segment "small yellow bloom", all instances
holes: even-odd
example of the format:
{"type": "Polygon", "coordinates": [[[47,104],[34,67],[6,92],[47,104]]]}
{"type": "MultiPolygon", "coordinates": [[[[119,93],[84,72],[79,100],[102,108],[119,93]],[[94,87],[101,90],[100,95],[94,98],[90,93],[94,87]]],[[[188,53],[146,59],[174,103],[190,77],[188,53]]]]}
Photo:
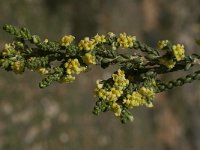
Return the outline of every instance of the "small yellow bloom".
{"type": "Polygon", "coordinates": [[[162,48],[166,47],[169,42],[168,40],[161,40],[163,41],[159,41],[157,45],[159,49],[164,49],[162,48]]]}
{"type": "Polygon", "coordinates": [[[133,94],[129,94],[125,97],[127,98],[124,98],[123,103],[124,104],[129,108],[138,107],[136,106],[141,106],[145,105],[147,107],[153,107],[153,104],[151,103],[147,103],[146,98],[147,97],[152,98],[154,96],[154,92],[153,94],[152,91],[146,88],[142,87],[139,91],[135,91],[131,93],[133,94]]]}
{"type": "Polygon", "coordinates": [[[47,39],[46,39],[42,42],[47,43],[50,41],[47,39]]]}
{"type": "Polygon", "coordinates": [[[123,102],[126,106],[130,108],[138,106],[141,106],[146,104],[146,102],[142,95],[138,92],[134,91],[132,94],[128,94],[124,100],[123,101],[123,102]]]}
{"type": "Polygon", "coordinates": [[[153,103],[151,101],[150,103],[146,103],[146,107],[152,108],[153,107],[153,103]]]}
{"type": "Polygon", "coordinates": [[[155,97],[155,93],[153,89],[151,88],[149,88],[143,87],[139,89],[138,92],[142,95],[150,99],[153,99],[155,97]]]}
{"type": "Polygon", "coordinates": [[[125,75],[123,70],[119,69],[118,69],[117,73],[119,76],[123,76],[124,78],[125,75]]]}
{"type": "Polygon", "coordinates": [[[136,37],[134,36],[127,36],[126,33],[121,33],[118,39],[117,40],[118,44],[119,42],[120,47],[125,48],[131,48],[134,44],[135,40],[136,42],[136,37]]]}
{"type": "Polygon", "coordinates": [[[93,50],[96,45],[96,43],[94,39],[91,39],[90,41],[89,37],[85,37],[84,40],[81,40],[78,45],[79,49],[82,50],[89,51],[93,50]]]}
{"type": "Polygon", "coordinates": [[[75,79],[75,77],[71,75],[66,75],[68,76],[63,77],[61,81],[62,82],[66,83],[70,83],[74,81],[75,79]]]}
{"type": "Polygon", "coordinates": [[[6,43],[2,52],[3,57],[4,56],[8,56],[14,53],[15,53],[15,46],[11,43],[6,44],[8,43],[6,43]]]}
{"type": "Polygon", "coordinates": [[[116,35],[112,32],[108,32],[108,36],[111,38],[116,37],[116,35]]]}
{"type": "Polygon", "coordinates": [[[13,45],[10,43],[6,43],[4,47],[4,49],[8,49],[13,48],[13,45]]]}
{"type": "Polygon", "coordinates": [[[175,65],[177,63],[172,60],[174,59],[161,58],[160,60],[159,58],[159,63],[165,66],[169,69],[172,69],[175,65]]]}
{"type": "Polygon", "coordinates": [[[11,65],[12,70],[17,74],[19,74],[23,73],[24,69],[24,62],[22,61],[15,61],[17,62],[13,62],[11,65]]]}
{"type": "Polygon", "coordinates": [[[116,74],[114,74],[113,73],[112,78],[114,82],[114,87],[118,89],[122,89],[121,90],[125,88],[127,85],[128,87],[129,81],[129,80],[125,78],[125,74],[123,70],[119,69],[116,74]]]}
{"type": "Polygon", "coordinates": [[[82,57],[84,63],[88,64],[86,65],[92,64],[96,64],[96,60],[95,56],[90,53],[86,53],[85,56],[82,57]]]}
{"type": "Polygon", "coordinates": [[[79,73],[87,69],[85,68],[87,67],[81,67],[80,63],[79,63],[78,59],[67,59],[69,60],[65,63],[65,67],[67,70],[66,69],[67,74],[69,74],[70,75],[75,73],[76,74],[81,74],[79,73]]]}
{"type": "Polygon", "coordinates": [[[94,89],[94,93],[95,95],[93,96],[97,96],[97,97],[102,99],[105,100],[106,100],[108,93],[104,88],[103,90],[103,84],[99,82],[101,82],[101,80],[97,80],[96,82],[96,86],[97,86],[95,90],[94,89]]]}
{"type": "Polygon", "coordinates": [[[44,68],[39,68],[38,71],[40,74],[45,75],[49,73],[48,69],[44,68]]]}
{"type": "Polygon", "coordinates": [[[109,94],[110,93],[106,90],[102,88],[96,88],[95,91],[95,96],[96,96],[100,99],[106,100],[109,94]]]}
{"type": "Polygon", "coordinates": [[[75,37],[71,35],[67,35],[67,36],[62,37],[61,41],[61,45],[66,47],[70,45],[73,41],[75,38],[75,37]]]}
{"type": "Polygon", "coordinates": [[[110,109],[114,112],[115,116],[120,116],[122,111],[122,109],[119,104],[115,103],[112,104],[112,109],[110,109]]]}
{"type": "Polygon", "coordinates": [[[113,87],[110,89],[105,89],[103,88],[103,84],[100,84],[97,80],[97,88],[95,90],[95,96],[96,96],[101,99],[113,102],[114,100],[114,102],[118,100],[118,99],[123,93],[123,91],[119,89],[117,89],[113,87]]]}
{"type": "Polygon", "coordinates": [[[103,88],[103,84],[99,82],[101,82],[101,80],[97,80],[96,83],[98,89],[99,89],[103,88]]]}
{"type": "Polygon", "coordinates": [[[111,88],[108,94],[107,99],[110,101],[117,101],[119,97],[123,94],[123,91],[115,88],[111,88]]]}
{"type": "Polygon", "coordinates": [[[173,54],[175,57],[177,61],[183,60],[185,58],[185,54],[184,45],[178,44],[177,45],[173,45],[172,50],[173,50],[173,54]]]}
{"type": "Polygon", "coordinates": [[[106,41],[106,39],[104,35],[98,35],[98,34],[94,36],[94,39],[96,43],[105,43],[106,41]]]}

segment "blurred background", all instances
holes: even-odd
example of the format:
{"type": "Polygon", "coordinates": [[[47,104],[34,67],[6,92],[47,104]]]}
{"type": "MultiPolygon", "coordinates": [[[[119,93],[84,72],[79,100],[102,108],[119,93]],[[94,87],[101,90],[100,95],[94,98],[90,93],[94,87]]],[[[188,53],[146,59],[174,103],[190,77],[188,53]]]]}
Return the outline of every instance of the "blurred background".
{"type": "MultiPolygon", "coordinates": [[[[157,95],[154,108],[137,108],[132,111],[135,117],[134,122],[123,125],[112,113],[104,113],[99,116],[95,116],[91,113],[96,100],[92,95],[96,80],[106,78],[114,71],[110,68],[103,70],[98,67],[93,67],[90,72],[80,75],[74,83],[66,85],[54,84],[45,89],[39,89],[38,82],[42,79],[39,75],[28,72],[22,75],[17,75],[0,70],[0,150],[106,150],[200,150],[200,88],[199,81],[184,86],[168,92],[157,95]]],[[[76,35],[76,41],[86,36],[93,36],[97,33],[104,34],[110,31],[115,33],[126,32],[132,35],[152,46],[155,46],[158,40],[167,39],[185,44],[187,55],[199,50],[195,44],[195,39],[200,36],[199,24],[200,20],[200,0],[100,0],[0,0],[0,23],[1,29],[4,24],[12,24],[18,26],[24,26],[30,29],[32,33],[40,35],[43,39],[58,40],[64,35],[69,34],[76,35]]],[[[0,49],[3,49],[5,43],[12,39],[4,30],[0,30],[0,49]]],[[[166,79],[172,78],[182,74],[181,73],[165,76],[166,79]]]]}

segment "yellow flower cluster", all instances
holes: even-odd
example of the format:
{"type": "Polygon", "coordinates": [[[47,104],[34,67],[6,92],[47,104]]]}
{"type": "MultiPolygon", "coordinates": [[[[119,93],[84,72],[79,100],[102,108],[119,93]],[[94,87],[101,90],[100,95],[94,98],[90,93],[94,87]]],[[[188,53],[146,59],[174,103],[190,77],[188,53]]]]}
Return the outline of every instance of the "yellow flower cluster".
{"type": "Polygon", "coordinates": [[[64,77],[61,79],[61,82],[66,83],[70,83],[74,81],[75,79],[75,77],[71,75],[68,75],[64,77]]]}
{"type": "Polygon", "coordinates": [[[97,97],[102,99],[105,100],[106,100],[109,94],[109,93],[106,89],[100,88],[98,88],[99,85],[97,85],[97,87],[95,90],[95,96],[97,96],[97,97]]]}
{"type": "Polygon", "coordinates": [[[104,43],[106,42],[106,38],[105,35],[100,35],[98,34],[93,37],[95,38],[90,39],[89,37],[85,37],[84,39],[79,42],[78,46],[80,50],[90,51],[94,49],[96,45],[100,43],[104,43]]]}
{"type": "Polygon", "coordinates": [[[14,61],[16,62],[12,62],[11,67],[13,71],[17,74],[19,74],[23,73],[24,69],[24,62],[22,61],[14,61]]]}
{"type": "Polygon", "coordinates": [[[118,39],[117,37],[117,42],[119,43],[120,47],[125,48],[131,48],[134,44],[135,40],[136,42],[136,37],[134,36],[127,36],[126,33],[121,33],[119,37],[118,39]]]}
{"type": "Polygon", "coordinates": [[[143,99],[142,95],[138,92],[133,92],[132,94],[128,94],[124,100],[123,99],[123,103],[128,107],[131,108],[135,106],[145,105],[144,104],[146,103],[145,99],[143,99]]]}
{"type": "Polygon", "coordinates": [[[117,101],[119,97],[123,94],[123,89],[128,86],[129,82],[129,80],[125,78],[125,76],[124,71],[119,69],[116,74],[113,74],[112,76],[114,83],[113,87],[112,87],[109,89],[104,89],[103,87],[103,83],[102,85],[98,79],[96,83],[97,84],[97,88],[95,90],[95,95],[99,98],[103,99],[104,100],[113,101],[117,101]]]}
{"type": "Polygon", "coordinates": [[[185,54],[184,45],[178,44],[177,45],[173,45],[172,48],[173,54],[175,57],[177,61],[183,60],[185,58],[185,54]]]}
{"type": "Polygon", "coordinates": [[[150,99],[153,99],[155,97],[155,93],[153,89],[151,88],[149,88],[143,87],[139,89],[138,92],[144,96],[150,99]]]}
{"type": "Polygon", "coordinates": [[[107,100],[112,102],[116,102],[118,99],[123,93],[123,91],[115,88],[114,87],[110,89],[98,88],[99,87],[101,86],[97,85],[97,87],[95,90],[95,95],[99,98],[104,99],[102,100],[107,100]]]}
{"type": "Polygon", "coordinates": [[[172,69],[175,65],[177,63],[172,60],[174,59],[161,58],[160,60],[159,58],[159,63],[165,66],[169,69],[172,69]]]}
{"type": "Polygon", "coordinates": [[[70,45],[73,41],[75,38],[75,37],[71,35],[67,35],[67,36],[62,37],[61,41],[61,45],[66,47],[70,45]]]}
{"type": "Polygon", "coordinates": [[[119,69],[116,74],[114,74],[113,73],[112,78],[114,82],[114,87],[118,88],[116,89],[121,89],[121,90],[125,88],[129,83],[129,80],[125,78],[125,76],[124,71],[119,69]]]}
{"type": "Polygon", "coordinates": [[[137,91],[132,92],[132,94],[127,94],[126,98],[123,101],[123,102],[126,106],[130,108],[138,106],[140,106],[144,105],[148,107],[152,107],[153,106],[152,103],[147,103],[146,98],[151,99],[153,99],[155,97],[155,93],[154,93],[153,89],[145,88],[147,87],[143,87],[141,88],[137,91]]]}
{"type": "Polygon", "coordinates": [[[123,94],[123,91],[119,89],[113,87],[113,89],[112,87],[108,93],[107,99],[110,101],[117,101],[119,97],[123,94]]]}
{"type": "Polygon", "coordinates": [[[98,35],[98,34],[94,36],[94,39],[96,43],[105,43],[106,41],[106,39],[104,35],[98,35]]]}
{"type": "Polygon", "coordinates": [[[117,103],[113,103],[112,105],[112,109],[110,109],[114,112],[115,116],[120,116],[122,111],[122,110],[121,106],[117,103]]]}
{"type": "Polygon", "coordinates": [[[164,49],[162,48],[166,47],[169,42],[168,40],[161,40],[163,41],[159,41],[157,45],[159,49],[164,49]]]}
{"type": "Polygon", "coordinates": [[[85,37],[84,40],[81,40],[78,45],[79,49],[82,50],[89,51],[93,50],[96,45],[96,41],[93,39],[90,40],[89,37],[85,37]]]}
{"type": "Polygon", "coordinates": [[[66,71],[68,75],[75,74],[81,74],[79,73],[83,71],[86,70],[86,67],[81,67],[80,63],[79,63],[78,59],[68,59],[68,60],[65,64],[66,71]]]}
{"type": "Polygon", "coordinates": [[[49,73],[49,71],[45,68],[40,68],[37,70],[41,75],[45,75],[49,73]]]}
{"type": "Polygon", "coordinates": [[[8,44],[6,43],[2,52],[3,57],[4,56],[8,56],[15,52],[15,46],[14,45],[10,43],[8,44]]]}
{"type": "Polygon", "coordinates": [[[96,64],[96,60],[95,56],[90,53],[86,53],[82,58],[84,63],[88,65],[91,64],[96,64]]]}
{"type": "Polygon", "coordinates": [[[103,100],[107,100],[108,101],[113,102],[111,109],[115,114],[116,116],[120,116],[121,112],[121,107],[117,102],[118,98],[123,95],[123,89],[128,86],[129,82],[129,80],[125,78],[125,74],[124,71],[119,69],[117,72],[118,73],[113,74],[112,76],[114,83],[112,87],[110,88],[103,88],[103,85],[98,79],[96,83],[97,84],[97,88],[95,90],[95,95],[99,98],[103,100]]]}

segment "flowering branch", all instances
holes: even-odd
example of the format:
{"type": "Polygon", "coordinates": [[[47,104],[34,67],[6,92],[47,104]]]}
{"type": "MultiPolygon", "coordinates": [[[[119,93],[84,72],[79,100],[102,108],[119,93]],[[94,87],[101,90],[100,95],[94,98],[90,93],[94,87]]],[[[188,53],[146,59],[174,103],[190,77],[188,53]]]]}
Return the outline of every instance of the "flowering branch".
{"type": "Polygon", "coordinates": [[[75,37],[71,35],[63,36],[59,42],[50,41],[46,39],[42,41],[38,35],[32,35],[27,28],[20,28],[10,25],[5,25],[3,29],[15,37],[11,43],[6,44],[0,55],[0,67],[8,71],[12,71],[17,74],[21,74],[28,70],[37,72],[44,76],[43,80],[39,84],[39,88],[45,88],[54,82],[65,83],[70,83],[74,81],[77,75],[87,70],[90,65],[99,65],[103,68],[118,64],[120,67],[117,71],[112,74],[111,78],[104,80],[97,80],[96,84],[95,95],[98,99],[94,107],[93,113],[97,115],[101,112],[104,112],[110,110],[120,119],[122,123],[133,120],[133,117],[129,110],[129,109],[140,106],[152,107],[156,94],[191,82],[200,79],[200,70],[193,73],[165,83],[159,79],[159,75],[182,70],[187,71],[194,66],[199,64],[200,60],[200,56],[196,54],[185,56],[184,46],[181,44],[174,44],[167,40],[159,41],[157,48],[152,48],[137,40],[135,36],[130,36],[125,33],[122,33],[117,36],[113,33],[110,32],[106,35],[96,35],[92,38],[86,37],[77,44],[74,41],[75,37]],[[124,49],[131,49],[131,54],[123,53],[124,49]]]}

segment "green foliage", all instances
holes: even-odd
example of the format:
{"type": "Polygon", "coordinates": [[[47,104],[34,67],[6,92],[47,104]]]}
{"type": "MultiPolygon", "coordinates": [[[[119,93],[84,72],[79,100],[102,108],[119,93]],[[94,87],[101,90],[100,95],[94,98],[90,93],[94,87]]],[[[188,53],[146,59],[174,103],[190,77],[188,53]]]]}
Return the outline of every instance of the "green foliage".
{"type": "Polygon", "coordinates": [[[200,71],[198,71],[165,83],[158,77],[161,75],[182,70],[186,72],[194,66],[199,64],[199,55],[193,54],[189,56],[185,56],[185,50],[183,44],[174,44],[167,40],[159,41],[157,47],[153,48],[137,40],[135,36],[130,36],[125,33],[122,33],[118,36],[110,32],[106,35],[97,35],[91,38],[87,37],[82,40],[77,44],[73,43],[75,37],[71,35],[64,36],[58,41],[50,41],[47,39],[41,40],[38,35],[32,35],[28,29],[24,28],[20,28],[10,25],[5,25],[3,29],[15,37],[11,43],[7,43],[0,54],[0,67],[8,71],[12,71],[18,74],[21,74],[28,70],[40,73],[44,78],[39,84],[39,88],[45,88],[54,82],[65,83],[69,83],[74,81],[77,75],[88,70],[90,65],[99,65],[104,69],[112,65],[119,65],[119,69],[112,74],[111,78],[104,80],[98,80],[96,84],[95,94],[98,99],[94,108],[93,113],[97,115],[101,112],[111,111],[120,119],[122,123],[133,120],[133,117],[129,110],[132,108],[140,106],[152,107],[154,99],[156,94],[193,81],[200,79],[200,71]],[[131,50],[131,54],[123,53],[124,49],[128,49],[131,50]]]}

